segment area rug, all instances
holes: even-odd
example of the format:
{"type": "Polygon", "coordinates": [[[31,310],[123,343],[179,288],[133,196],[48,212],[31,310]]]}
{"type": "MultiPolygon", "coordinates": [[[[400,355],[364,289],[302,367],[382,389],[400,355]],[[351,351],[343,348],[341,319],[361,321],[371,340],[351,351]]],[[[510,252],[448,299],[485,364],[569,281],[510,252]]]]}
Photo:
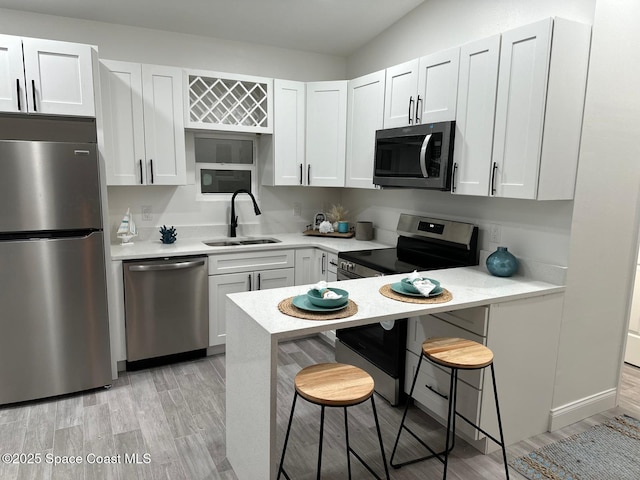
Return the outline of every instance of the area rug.
{"type": "Polygon", "coordinates": [[[510,466],[530,480],[640,480],[640,421],[630,416],[622,415],[585,431],[549,445],[523,456],[509,461],[510,466]]]}

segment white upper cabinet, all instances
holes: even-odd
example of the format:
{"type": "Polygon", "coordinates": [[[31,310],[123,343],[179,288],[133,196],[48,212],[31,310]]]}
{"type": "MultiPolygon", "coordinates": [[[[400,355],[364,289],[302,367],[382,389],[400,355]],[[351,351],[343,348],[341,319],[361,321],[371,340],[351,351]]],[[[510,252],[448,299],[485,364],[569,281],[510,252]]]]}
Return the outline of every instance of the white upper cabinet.
{"type": "Polygon", "coordinates": [[[384,128],[400,127],[413,124],[428,123],[443,121],[455,120],[460,49],[454,48],[445,51],[439,52],[391,67],[386,70],[385,102],[384,113],[384,128]]]}
{"type": "Polygon", "coordinates": [[[419,62],[418,87],[418,93],[416,104],[417,115],[415,123],[430,123],[455,120],[460,50],[458,47],[444,51],[435,53],[421,58],[419,62]]]}
{"type": "Polygon", "coordinates": [[[461,47],[456,120],[452,192],[458,194],[487,196],[489,192],[495,111],[500,45],[500,34],[468,44],[461,47]]]}
{"type": "Polygon", "coordinates": [[[277,161],[273,165],[273,184],[280,185],[303,185],[305,166],[305,124],[306,106],[305,83],[285,80],[275,79],[274,84],[274,118],[273,153],[277,161]]]}
{"type": "Polygon", "coordinates": [[[26,99],[24,87],[24,69],[21,38],[7,35],[0,35],[0,111],[7,112],[26,112],[26,99]]]}
{"type": "Polygon", "coordinates": [[[186,183],[186,167],[182,93],[182,70],[178,68],[134,63],[103,60],[100,67],[104,118],[107,185],[182,185],[186,183]]]}
{"type": "Polygon", "coordinates": [[[73,43],[0,35],[0,111],[20,113],[30,113],[94,117],[95,111],[93,76],[93,50],[91,46],[73,43]]]}
{"type": "Polygon", "coordinates": [[[307,83],[275,79],[274,84],[274,136],[265,135],[260,138],[258,154],[261,160],[261,183],[265,185],[344,186],[345,180],[345,160],[347,101],[347,81],[311,82],[307,83]]]}
{"type": "Polygon", "coordinates": [[[419,59],[415,59],[386,69],[385,100],[383,124],[385,128],[389,128],[403,126],[414,123],[415,115],[415,105],[417,94],[419,59]]]}
{"type": "Polygon", "coordinates": [[[323,82],[310,82],[306,84],[306,161],[305,184],[312,186],[336,186],[341,187],[345,185],[346,129],[347,105],[347,81],[327,81],[323,82]]]}
{"type": "Polygon", "coordinates": [[[591,30],[591,26],[557,18],[542,21],[503,33],[499,69],[493,152],[489,195],[513,198],[538,199],[573,199],[586,85],[591,30]]]}
{"type": "Polygon", "coordinates": [[[345,186],[360,188],[375,188],[373,181],[373,174],[375,150],[375,131],[383,128],[385,81],[385,71],[380,71],[348,81],[347,134],[346,171],[345,186]]]}
{"type": "Polygon", "coordinates": [[[185,114],[185,128],[241,132],[264,133],[273,133],[272,115],[273,107],[272,79],[268,78],[216,72],[189,70],[185,72],[186,93],[185,100],[187,107],[185,114]]]}

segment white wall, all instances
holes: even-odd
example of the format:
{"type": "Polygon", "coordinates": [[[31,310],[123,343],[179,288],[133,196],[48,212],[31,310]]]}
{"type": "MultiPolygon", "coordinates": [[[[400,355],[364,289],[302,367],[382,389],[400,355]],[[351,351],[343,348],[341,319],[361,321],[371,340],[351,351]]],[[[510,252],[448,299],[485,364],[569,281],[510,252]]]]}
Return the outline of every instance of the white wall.
{"type": "Polygon", "coordinates": [[[305,81],[310,80],[332,80],[345,78],[346,60],[341,57],[218,39],[140,28],[0,9],[0,32],[7,34],[85,43],[98,46],[101,58],[145,63],[177,66],[305,81]]]}
{"type": "Polygon", "coordinates": [[[640,37],[638,22],[640,18],[640,3],[636,0],[597,0],[580,161],[573,215],[568,278],[554,406],[561,407],[582,398],[617,387],[627,324],[638,239],[638,194],[640,183],[640,92],[640,59],[637,54],[640,37]]]}
{"type": "Polygon", "coordinates": [[[640,60],[636,51],[640,36],[637,26],[640,15],[640,4],[635,0],[513,1],[473,1],[440,2],[428,1],[348,59],[348,76],[357,76],[427,53],[459,44],[548,16],[559,16],[594,24],[585,118],[575,200],[571,202],[519,202],[495,199],[462,199],[431,192],[384,192],[361,195],[348,192],[342,197],[347,205],[356,205],[362,217],[377,219],[387,229],[391,229],[399,211],[406,209],[476,220],[482,225],[493,222],[508,224],[504,244],[514,243],[517,253],[555,260],[569,266],[551,427],[557,428],[615,404],[615,390],[618,385],[627,326],[638,241],[638,193],[640,185],[640,93],[640,60]]]}
{"type": "MultiPolygon", "coordinates": [[[[340,57],[231,41],[118,25],[0,9],[0,33],[91,44],[98,47],[100,58],[228,72],[304,81],[344,79],[346,70],[346,59],[340,57]]],[[[176,187],[108,187],[111,238],[115,241],[115,232],[123,214],[130,207],[143,239],[158,236],[157,227],[163,225],[175,225],[179,233],[186,233],[184,226],[212,226],[211,233],[225,235],[229,219],[229,201],[207,202],[195,201],[196,193],[192,175],[189,179],[191,185],[176,187]],[[142,222],[141,209],[142,205],[151,205],[155,214],[152,222],[142,222]]],[[[259,189],[258,194],[262,215],[256,218],[247,195],[238,196],[237,203],[241,234],[301,231],[312,221],[313,215],[324,207],[327,201],[339,202],[340,192],[335,189],[309,188],[302,193],[299,188],[264,188],[259,189]],[[294,203],[301,203],[302,216],[293,216],[294,203]]]]}
{"type": "MultiPolygon", "coordinates": [[[[479,225],[481,249],[495,250],[498,245],[489,242],[486,232],[490,224],[498,224],[501,230],[500,245],[506,245],[515,255],[566,266],[569,259],[569,243],[573,202],[564,201],[544,202],[457,196],[439,192],[415,190],[395,190],[364,193],[349,189],[343,196],[343,201],[362,220],[374,220],[379,240],[393,240],[399,212],[407,211],[473,222],[479,225]]],[[[593,22],[595,0],[576,0],[565,2],[546,0],[532,2],[528,0],[459,0],[452,2],[428,0],[348,58],[347,77],[352,78],[437,51],[453,47],[551,16],[559,16],[589,24],[593,22]]]]}
{"type": "Polygon", "coordinates": [[[453,1],[427,0],[426,1],[362,48],[349,57],[347,68],[348,78],[353,78],[437,51],[457,46],[535,21],[553,16],[558,16],[592,25],[595,0],[528,0],[457,0],[453,1]]]}

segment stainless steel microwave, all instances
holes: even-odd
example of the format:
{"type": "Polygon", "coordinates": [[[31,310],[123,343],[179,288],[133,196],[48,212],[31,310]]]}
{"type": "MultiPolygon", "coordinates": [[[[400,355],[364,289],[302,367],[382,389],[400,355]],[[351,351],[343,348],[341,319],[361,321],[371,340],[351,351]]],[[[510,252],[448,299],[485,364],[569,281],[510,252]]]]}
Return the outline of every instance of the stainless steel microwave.
{"type": "Polygon", "coordinates": [[[449,190],[451,186],[451,173],[452,169],[455,125],[454,121],[414,125],[398,128],[377,130],[376,137],[373,184],[384,187],[404,187],[443,190],[449,190]]]}

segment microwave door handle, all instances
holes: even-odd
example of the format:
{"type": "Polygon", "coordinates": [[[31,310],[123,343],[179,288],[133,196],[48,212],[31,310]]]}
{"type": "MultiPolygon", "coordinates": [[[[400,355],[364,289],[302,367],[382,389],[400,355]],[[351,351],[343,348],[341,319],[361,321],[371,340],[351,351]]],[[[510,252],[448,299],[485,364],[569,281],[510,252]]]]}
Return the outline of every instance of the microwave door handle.
{"type": "Polygon", "coordinates": [[[421,147],[420,156],[420,167],[424,178],[429,178],[426,165],[426,154],[432,134],[428,134],[430,135],[426,135],[421,147]]]}

